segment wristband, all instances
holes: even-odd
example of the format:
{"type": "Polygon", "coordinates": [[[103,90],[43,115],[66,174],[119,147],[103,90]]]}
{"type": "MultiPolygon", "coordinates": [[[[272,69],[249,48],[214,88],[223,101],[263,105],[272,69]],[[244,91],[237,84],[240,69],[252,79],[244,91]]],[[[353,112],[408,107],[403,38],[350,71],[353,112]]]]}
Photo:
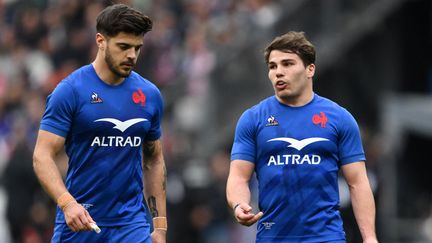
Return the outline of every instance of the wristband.
{"type": "Polygon", "coordinates": [[[237,203],[233,208],[233,212],[235,212],[236,208],[240,206],[240,203],[237,203]]]}
{"type": "Polygon", "coordinates": [[[74,202],[76,202],[75,198],[68,192],[66,192],[62,194],[57,198],[57,202],[58,206],[62,209],[62,211],[69,205],[74,202]]]}
{"type": "Polygon", "coordinates": [[[165,230],[166,232],[167,228],[167,218],[165,217],[154,217],[153,220],[153,227],[154,229],[165,230]]]}

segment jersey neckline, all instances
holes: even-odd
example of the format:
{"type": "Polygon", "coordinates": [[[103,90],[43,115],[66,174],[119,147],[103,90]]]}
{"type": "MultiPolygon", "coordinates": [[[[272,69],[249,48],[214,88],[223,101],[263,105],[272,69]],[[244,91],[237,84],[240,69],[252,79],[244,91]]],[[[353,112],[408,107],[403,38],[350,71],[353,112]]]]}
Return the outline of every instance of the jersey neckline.
{"type": "Polygon", "coordinates": [[[123,86],[130,78],[133,72],[120,83],[116,85],[112,85],[107,83],[100,78],[97,73],[93,65],[94,64],[90,64],[88,65],[91,70],[92,75],[94,75],[98,81],[107,87],[112,88],[119,88],[123,86]]]}
{"type": "Polygon", "coordinates": [[[307,103],[303,105],[299,106],[290,106],[283,103],[279,101],[276,97],[276,95],[274,95],[273,94],[272,99],[280,105],[284,107],[286,107],[292,109],[301,109],[311,105],[312,104],[316,101],[319,96],[314,92],[313,95],[312,99],[307,103]]]}

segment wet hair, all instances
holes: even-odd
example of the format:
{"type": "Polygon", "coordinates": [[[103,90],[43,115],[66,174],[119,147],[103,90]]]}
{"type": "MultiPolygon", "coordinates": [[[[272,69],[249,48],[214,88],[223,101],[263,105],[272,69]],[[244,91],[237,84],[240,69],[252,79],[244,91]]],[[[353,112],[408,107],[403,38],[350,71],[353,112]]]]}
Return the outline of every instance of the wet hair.
{"type": "Polygon", "coordinates": [[[124,4],[114,4],[104,9],[98,16],[96,20],[96,28],[97,32],[105,36],[112,37],[116,36],[121,32],[138,35],[143,35],[148,32],[152,29],[152,23],[151,19],[147,16],[136,10],[124,4]]]}
{"type": "Polygon", "coordinates": [[[304,32],[299,32],[291,31],[283,35],[277,37],[266,47],[264,51],[264,55],[266,63],[269,63],[269,58],[271,51],[275,50],[279,50],[279,51],[297,54],[303,62],[305,67],[310,64],[314,64],[316,56],[315,48],[312,43],[307,40],[305,36],[304,32]]]}

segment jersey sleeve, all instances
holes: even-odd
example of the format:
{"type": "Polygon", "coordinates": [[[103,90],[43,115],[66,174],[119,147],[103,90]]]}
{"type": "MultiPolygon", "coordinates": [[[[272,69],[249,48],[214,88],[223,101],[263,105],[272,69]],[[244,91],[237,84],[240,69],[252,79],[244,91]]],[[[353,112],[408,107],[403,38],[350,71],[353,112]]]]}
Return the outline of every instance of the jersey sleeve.
{"type": "Polygon", "coordinates": [[[339,155],[340,161],[342,165],[351,163],[353,162],[362,161],[366,160],[361,140],[360,131],[357,123],[352,115],[344,109],[341,115],[341,126],[339,144],[338,143],[339,149],[339,155]]]}
{"type": "Polygon", "coordinates": [[[43,130],[48,131],[63,137],[67,137],[67,135],[71,127],[73,114],[76,107],[76,97],[73,90],[72,86],[66,82],[62,81],[47,98],[46,107],[45,112],[41,120],[40,129],[43,130]]]}
{"type": "Polygon", "coordinates": [[[244,112],[240,118],[237,124],[234,139],[231,155],[231,160],[244,160],[249,161],[255,163],[256,157],[256,129],[254,125],[254,120],[249,109],[248,111],[244,112]]]}
{"type": "Polygon", "coordinates": [[[146,140],[151,141],[153,141],[159,139],[161,135],[161,122],[163,115],[163,101],[162,96],[160,92],[157,88],[154,89],[156,89],[154,101],[155,101],[155,113],[152,120],[151,125],[151,127],[146,136],[146,140]]]}

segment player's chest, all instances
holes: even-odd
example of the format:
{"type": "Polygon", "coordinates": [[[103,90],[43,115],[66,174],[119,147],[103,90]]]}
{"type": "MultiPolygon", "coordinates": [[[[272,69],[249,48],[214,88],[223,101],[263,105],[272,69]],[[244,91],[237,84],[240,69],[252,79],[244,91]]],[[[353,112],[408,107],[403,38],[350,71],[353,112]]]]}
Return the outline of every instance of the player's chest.
{"type": "Polygon", "coordinates": [[[76,112],[73,123],[74,127],[77,131],[85,131],[88,133],[114,135],[120,135],[143,134],[150,129],[152,120],[155,113],[155,108],[152,104],[151,99],[140,89],[135,90],[110,90],[106,91],[102,90],[90,90],[86,93],[82,93],[79,97],[79,108],[76,112]]]}
{"type": "Polygon", "coordinates": [[[288,113],[284,112],[279,113],[275,112],[267,117],[265,121],[257,131],[256,137],[257,143],[258,169],[263,173],[270,175],[277,174],[284,170],[289,169],[299,174],[306,174],[310,175],[324,171],[337,171],[338,145],[337,118],[335,114],[318,109],[309,111],[288,113]]]}
{"type": "MultiPolygon", "coordinates": [[[[325,112],[318,110],[311,110],[311,111],[292,113],[281,112],[267,115],[257,130],[256,139],[262,153],[277,155],[275,158],[280,160],[290,158],[294,156],[295,159],[299,159],[297,155],[312,154],[334,153],[337,149],[338,136],[337,129],[337,118],[330,112],[325,112]]],[[[306,160],[314,158],[307,157],[302,159],[306,160]]]]}

